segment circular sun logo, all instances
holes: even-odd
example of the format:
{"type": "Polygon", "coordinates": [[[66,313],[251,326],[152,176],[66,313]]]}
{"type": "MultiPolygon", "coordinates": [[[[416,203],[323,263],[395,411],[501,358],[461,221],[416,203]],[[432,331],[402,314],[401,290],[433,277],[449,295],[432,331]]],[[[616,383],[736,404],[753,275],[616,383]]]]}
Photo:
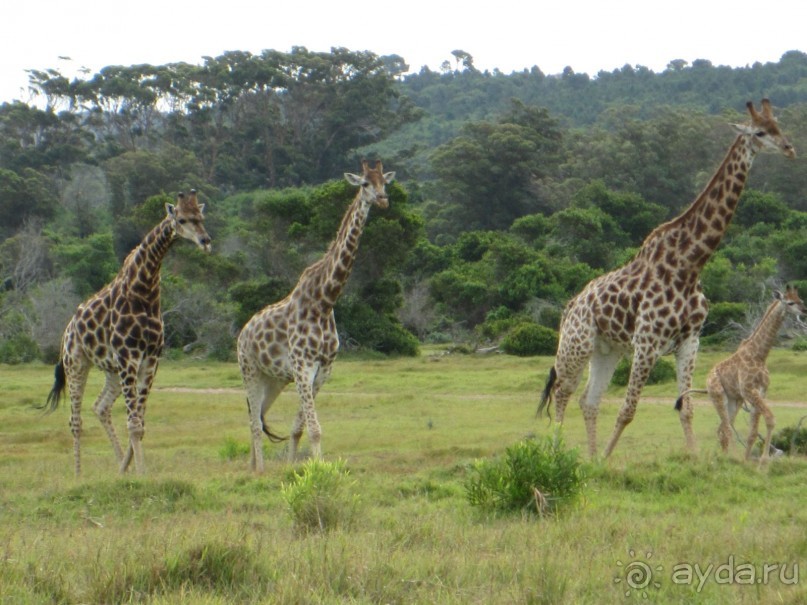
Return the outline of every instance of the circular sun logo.
{"type": "Polygon", "coordinates": [[[647,599],[649,596],[647,590],[651,586],[657,589],[661,587],[660,582],[654,579],[654,572],[660,572],[664,569],[662,565],[657,565],[654,569],[651,565],[649,561],[652,557],[652,552],[645,552],[645,560],[636,559],[635,550],[631,549],[627,552],[632,559],[624,564],[621,560],[617,560],[616,564],[620,569],[619,574],[614,577],[614,583],[619,584],[623,583],[626,589],[624,593],[626,597],[630,597],[634,592],[643,599],[647,599]]]}

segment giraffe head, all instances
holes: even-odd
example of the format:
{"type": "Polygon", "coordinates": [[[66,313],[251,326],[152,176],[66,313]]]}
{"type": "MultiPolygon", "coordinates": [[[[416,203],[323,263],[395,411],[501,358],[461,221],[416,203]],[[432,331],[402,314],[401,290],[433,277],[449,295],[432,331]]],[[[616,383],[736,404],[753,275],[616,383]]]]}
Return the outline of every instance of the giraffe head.
{"type": "Polygon", "coordinates": [[[788,158],[796,158],[796,153],[794,148],[779,129],[777,121],[772,112],[770,101],[762,98],[761,105],[761,113],[756,110],[752,101],[746,103],[751,119],[751,124],[735,124],[734,126],[740,133],[753,137],[754,145],[757,150],[767,149],[780,152],[788,158]]]}
{"type": "Polygon", "coordinates": [[[167,216],[173,219],[174,230],[178,236],[190,240],[206,252],[211,252],[211,239],[204,227],[204,204],[198,204],[196,189],[192,189],[187,197],[183,192],[178,192],[176,205],[168,203],[166,205],[167,216]]]}
{"type": "Polygon", "coordinates": [[[345,178],[350,184],[361,187],[360,196],[363,203],[376,205],[381,208],[387,208],[389,204],[388,197],[385,190],[385,185],[393,180],[395,176],[395,172],[391,172],[383,173],[383,167],[381,161],[376,162],[375,168],[370,168],[367,161],[363,159],[362,164],[363,172],[361,176],[350,173],[345,173],[345,178]]]}
{"type": "Polygon", "coordinates": [[[799,296],[795,287],[788,285],[784,294],[778,290],[774,292],[774,297],[785,305],[786,312],[799,318],[799,316],[807,314],[807,308],[802,300],[799,296]]]}

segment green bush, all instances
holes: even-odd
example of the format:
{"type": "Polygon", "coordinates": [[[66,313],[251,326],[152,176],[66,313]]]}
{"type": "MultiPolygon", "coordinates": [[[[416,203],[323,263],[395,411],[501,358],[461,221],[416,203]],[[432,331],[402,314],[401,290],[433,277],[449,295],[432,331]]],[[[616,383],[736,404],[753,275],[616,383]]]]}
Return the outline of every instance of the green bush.
{"type": "Polygon", "coordinates": [[[351,297],[344,297],[337,305],[335,312],[337,326],[344,345],[352,342],[360,346],[386,354],[396,354],[408,356],[417,356],[419,352],[419,343],[416,337],[404,328],[394,316],[378,312],[364,302],[351,297]]]}
{"type": "Polygon", "coordinates": [[[807,455],[807,427],[802,427],[800,422],[798,426],[791,426],[785,427],[778,431],[773,436],[771,441],[772,445],[788,454],[807,455]]]}
{"type": "Polygon", "coordinates": [[[714,336],[727,329],[732,323],[737,324],[745,324],[748,305],[744,303],[730,302],[718,302],[710,305],[709,313],[703,327],[702,336],[714,336]]]}
{"type": "Polygon", "coordinates": [[[40,355],[39,348],[32,338],[24,334],[17,334],[10,338],[0,342],[0,363],[11,364],[25,363],[36,360],[40,355]]]}
{"type": "Polygon", "coordinates": [[[802,337],[798,337],[793,341],[791,348],[794,351],[807,351],[807,338],[802,337]]]}
{"type": "Polygon", "coordinates": [[[531,322],[521,324],[512,329],[505,337],[500,346],[505,353],[521,356],[546,355],[554,355],[556,351],[558,342],[558,336],[555,330],[531,322]]]}
{"type": "Polygon", "coordinates": [[[530,511],[540,514],[555,513],[561,508],[573,504],[580,494],[584,485],[584,478],[576,449],[567,450],[559,436],[540,439],[527,439],[507,448],[503,456],[489,460],[477,460],[472,466],[465,483],[466,497],[471,504],[492,512],[530,511]]]}
{"type": "Polygon", "coordinates": [[[309,460],[302,467],[301,471],[293,471],[289,483],[282,483],[281,491],[294,521],[298,526],[306,530],[316,530],[323,532],[341,526],[349,526],[355,518],[359,504],[359,497],[354,493],[356,482],[350,478],[345,462],[341,460],[330,462],[319,460],[309,460]]]}
{"type": "MultiPolygon", "coordinates": [[[[658,360],[650,374],[646,384],[650,385],[663,383],[676,380],[676,373],[675,366],[669,361],[663,358],[658,360]]],[[[611,385],[623,386],[627,386],[629,379],[631,368],[631,361],[624,357],[618,364],[611,381],[611,385]]]]}
{"type": "Polygon", "coordinates": [[[230,461],[248,457],[250,453],[251,445],[248,443],[240,442],[232,437],[227,436],[223,444],[219,449],[219,457],[224,460],[230,461]]]}

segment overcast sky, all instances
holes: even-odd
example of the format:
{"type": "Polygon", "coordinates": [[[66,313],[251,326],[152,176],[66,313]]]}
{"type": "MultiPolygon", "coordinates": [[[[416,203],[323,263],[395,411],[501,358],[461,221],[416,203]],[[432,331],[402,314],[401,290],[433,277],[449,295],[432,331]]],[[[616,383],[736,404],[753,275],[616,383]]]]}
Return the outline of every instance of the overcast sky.
{"type": "Polygon", "coordinates": [[[739,0],[677,0],[662,2],[647,0],[528,0],[521,2],[430,1],[408,0],[401,2],[343,2],[336,0],[209,0],[205,2],[181,0],[102,0],[4,0],[0,26],[0,102],[27,98],[27,69],[57,68],[71,78],[83,66],[94,72],[107,65],[160,64],[182,61],[200,64],[204,56],[217,56],[230,49],[256,53],[269,48],[285,52],[298,45],[313,51],[327,51],[336,46],[402,56],[415,72],[425,64],[436,71],[456,48],[469,53],[480,71],[498,69],[507,73],[536,65],[546,74],[560,73],[566,65],[590,75],[630,65],[643,65],[659,73],[672,59],[706,59],[717,65],[741,66],[778,60],[788,50],[807,51],[807,0],[739,0]]]}

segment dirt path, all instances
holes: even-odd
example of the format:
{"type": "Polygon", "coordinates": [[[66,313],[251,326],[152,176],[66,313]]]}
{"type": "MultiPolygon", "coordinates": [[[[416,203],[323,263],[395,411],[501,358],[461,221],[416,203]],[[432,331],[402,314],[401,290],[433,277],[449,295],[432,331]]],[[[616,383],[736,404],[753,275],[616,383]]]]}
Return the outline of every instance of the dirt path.
{"type": "MultiPolygon", "coordinates": [[[[181,393],[219,394],[240,394],[244,392],[242,387],[222,388],[163,387],[154,387],[154,391],[181,393]]],[[[468,399],[515,399],[522,396],[510,393],[504,395],[490,394],[478,395],[458,394],[457,397],[464,397],[468,399]]],[[[673,408],[675,398],[647,397],[642,397],[639,404],[667,405],[673,408]]],[[[331,395],[375,396],[383,393],[363,391],[331,391],[323,390],[322,394],[331,395]]],[[[807,408],[807,402],[787,401],[781,401],[771,400],[771,405],[775,407],[807,408]]],[[[710,407],[711,403],[706,395],[696,394],[694,404],[699,407],[710,407]]],[[[613,397],[605,397],[602,403],[620,405],[624,399],[613,397]]]]}

